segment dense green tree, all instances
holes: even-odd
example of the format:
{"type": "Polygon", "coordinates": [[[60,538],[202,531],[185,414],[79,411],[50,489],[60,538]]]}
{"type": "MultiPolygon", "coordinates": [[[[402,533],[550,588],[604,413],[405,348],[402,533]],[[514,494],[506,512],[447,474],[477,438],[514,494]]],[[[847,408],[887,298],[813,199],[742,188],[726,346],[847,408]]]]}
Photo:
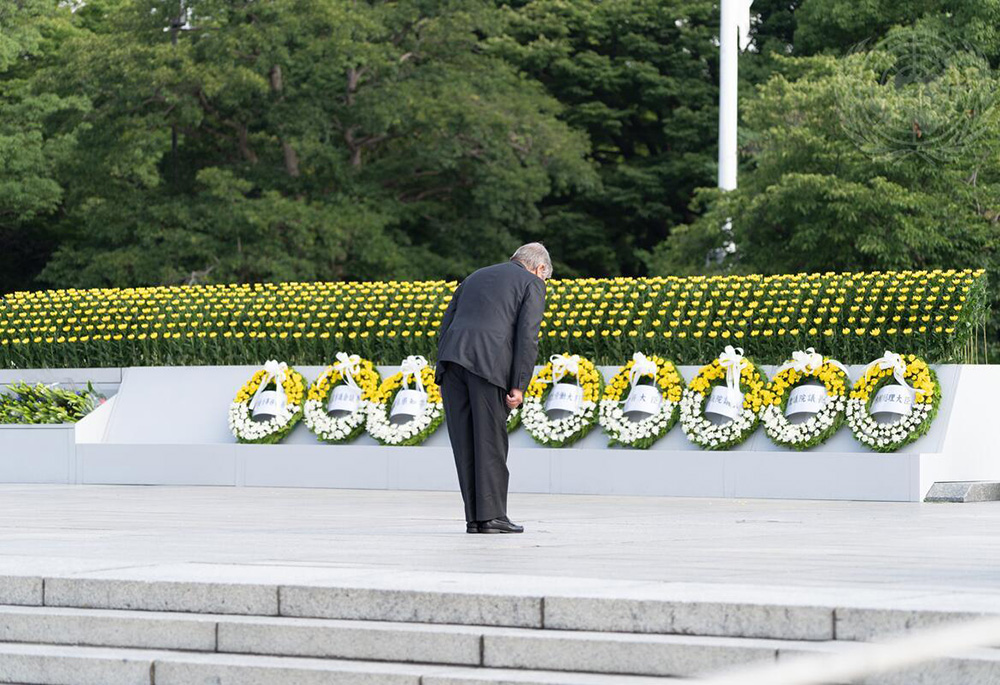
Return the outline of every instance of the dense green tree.
{"type": "Polygon", "coordinates": [[[322,0],[189,0],[179,21],[176,3],[143,0],[83,18],[86,30],[64,47],[71,68],[47,75],[54,91],[83,93],[94,105],[69,177],[63,241],[42,277],[52,283],[83,285],[198,281],[457,276],[478,264],[506,256],[519,238],[541,225],[537,204],[546,197],[590,184],[594,174],[586,160],[586,139],[558,119],[559,103],[498,58],[478,48],[494,12],[476,0],[347,3],[322,0]]]}
{"type": "Polygon", "coordinates": [[[1000,58],[1000,0],[912,0],[908,2],[897,2],[893,0],[868,0],[864,3],[853,0],[802,0],[801,6],[795,13],[794,50],[796,55],[810,55],[821,53],[840,55],[875,43],[895,26],[919,26],[929,31],[936,39],[953,43],[957,47],[966,45],[988,57],[996,67],[1000,58]]]}
{"type": "MultiPolygon", "coordinates": [[[[996,283],[998,240],[1000,236],[1000,110],[992,100],[1000,82],[985,66],[964,74],[954,71],[937,82],[921,82],[899,87],[879,83],[871,68],[892,62],[891,54],[873,62],[871,56],[858,55],[848,58],[819,57],[793,60],[799,77],[774,76],[744,108],[747,161],[738,190],[727,193],[706,189],[698,192],[698,207],[705,211],[696,222],[675,228],[669,239],[659,246],[650,261],[654,273],[750,272],[771,273],[840,270],[876,270],[918,268],[987,267],[996,283]],[[933,116],[947,116],[951,95],[944,88],[951,78],[961,78],[962,87],[987,109],[975,113],[976,122],[948,157],[938,158],[929,136],[952,134],[948,127],[932,128],[933,116]],[[914,136],[910,147],[903,138],[871,138],[883,148],[873,150],[850,119],[874,105],[881,117],[877,120],[862,119],[861,124],[892,130],[895,120],[914,136]],[[926,121],[913,120],[915,96],[939,106],[923,110],[926,121]],[[731,217],[731,232],[721,229],[731,217]]],[[[951,112],[960,121],[973,113],[951,112]]]]}
{"type": "Polygon", "coordinates": [[[0,3],[0,148],[0,251],[5,257],[0,274],[0,292],[20,287],[41,268],[54,246],[54,241],[46,230],[29,230],[26,226],[57,211],[63,198],[63,189],[57,178],[57,168],[74,151],[75,133],[74,127],[62,128],[56,123],[70,112],[86,111],[86,99],[36,90],[33,80],[39,70],[52,61],[60,42],[71,32],[69,11],[45,0],[22,0],[16,3],[5,0],[0,3]]]}
{"type": "Polygon", "coordinates": [[[785,271],[985,265],[996,272],[999,125],[985,114],[1000,64],[1000,0],[870,0],[754,0],[752,48],[741,56],[741,189],[722,196],[715,186],[718,3],[710,0],[130,0],[0,0],[0,291],[44,285],[123,285],[190,282],[371,278],[454,277],[506,255],[519,241],[542,238],[552,246],[560,275],[785,271]],[[971,101],[948,90],[948,79],[884,92],[871,52],[850,56],[898,29],[911,26],[956,55],[967,47],[987,58],[994,71],[970,63],[956,66],[952,78],[967,84],[970,69],[982,70],[971,101]],[[961,142],[962,153],[931,159],[919,154],[957,118],[941,102],[966,108],[982,126],[961,142]],[[873,105],[896,146],[913,154],[894,154],[864,129],[873,105]],[[913,118],[921,91],[933,95],[937,104],[913,118]],[[731,217],[733,233],[719,230],[731,217]]]}
{"type": "Polygon", "coordinates": [[[599,1],[536,0],[505,9],[505,30],[491,42],[495,52],[522,69],[565,105],[564,120],[590,137],[593,160],[599,164],[601,185],[562,199],[552,197],[544,203],[545,235],[559,244],[559,257],[565,272],[583,274],[638,273],[642,268],[635,250],[649,248],[667,236],[667,226],[693,219],[688,207],[692,189],[712,182],[717,111],[717,48],[712,40],[717,32],[717,10],[709,0],[621,0],[599,1]]]}

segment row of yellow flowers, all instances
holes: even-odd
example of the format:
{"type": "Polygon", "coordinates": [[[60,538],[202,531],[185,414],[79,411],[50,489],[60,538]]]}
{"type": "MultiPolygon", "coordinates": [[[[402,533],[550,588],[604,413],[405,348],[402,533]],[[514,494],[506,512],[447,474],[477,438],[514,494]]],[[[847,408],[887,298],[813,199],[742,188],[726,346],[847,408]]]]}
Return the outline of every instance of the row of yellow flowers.
{"type": "MultiPolygon", "coordinates": [[[[847,363],[861,361],[886,348],[904,348],[934,362],[975,360],[980,353],[987,308],[985,277],[980,269],[865,273],[552,280],[548,285],[540,354],[546,356],[571,345],[596,363],[609,363],[641,348],[684,364],[703,359],[721,344],[751,345],[759,362],[777,362],[786,349],[814,344],[847,363]]],[[[247,284],[18,292],[0,299],[0,367],[120,366],[159,364],[236,364],[263,358],[282,358],[297,364],[322,364],[333,347],[349,347],[375,362],[391,362],[410,352],[433,356],[437,329],[456,283],[451,281],[247,284]]]]}

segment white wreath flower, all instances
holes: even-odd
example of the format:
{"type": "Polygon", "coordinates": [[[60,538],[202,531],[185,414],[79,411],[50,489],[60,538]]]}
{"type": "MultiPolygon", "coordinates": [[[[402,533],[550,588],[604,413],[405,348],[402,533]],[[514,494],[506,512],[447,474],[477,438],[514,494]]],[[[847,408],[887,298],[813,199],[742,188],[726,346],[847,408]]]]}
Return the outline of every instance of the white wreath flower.
{"type": "Polygon", "coordinates": [[[372,362],[361,358],[357,355],[349,355],[339,351],[336,356],[337,362],[327,368],[309,389],[304,408],[304,420],[307,426],[320,440],[335,444],[348,442],[359,436],[365,429],[371,401],[378,389],[381,379],[372,362]],[[360,400],[356,409],[343,416],[333,416],[328,412],[329,399],[335,388],[342,380],[345,384],[355,388],[360,392],[360,400]]]}
{"type": "Polygon", "coordinates": [[[681,398],[680,419],[682,430],[691,442],[705,449],[713,450],[723,449],[743,443],[757,426],[759,412],[763,402],[764,378],[759,369],[749,360],[744,357],[742,349],[727,346],[723,354],[711,363],[703,367],[684,390],[681,398]],[[721,424],[715,424],[705,416],[704,407],[712,388],[723,383],[744,393],[743,405],[736,418],[721,424]]]}
{"type": "Polygon", "coordinates": [[[521,421],[527,431],[538,443],[552,447],[560,447],[573,443],[586,435],[597,424],[597,400],[600,396],[603,380],[593,363],[577,355],[561,354],[552,356],[549,362],[537,372],[530,383],[522,406],[521,421]],[[568,377],[576,379],[583,391],[583,399],[576,411],[560,419],[551,420],[544,406],[553,384],[568,377]]]}
{"type": "Polygon", "coordinates": [[[926,434],[937,413],[941,398],[941,389],[935,372],[921,359],[913,355],[900,355],[887,350],[882,357],[872,362],[855,384],[847,404],[847,421],[856,439],[863,444],[878,452],[893,452],[926,434]],[[914,396],[910,414],[901,416],[897,421],[882,423],[876,420],[870,412],[870,405],[879,389],[892,381],[911,390],[914,396]]]}
{"type": "Polygon", "coordinates": [[[367,429],[369,434],[382,444],[396,446],[418,445],[425,441],[441,424],[444,419],[443,404],[439,388],[434,379],[434,370],[423,357],[411,356],[405,359],[399,372],[385,379],[367,408],[367,429]],[[416,388],[427,393],[427,401],[423,411],[403,424],[392,424],[389,414],[393,402],[400,389],[408,389],[411,379],[415,384],[416,388]]]}
{"type": "Polygon", "coordinates": [[[296,371],[283,362],[270,360],[248,381],[242,386],[229,408],[228,423],[230,430],[240,443],[271,444],[279,442],[291,431],[302,416],[302,402],[305,392],[305,379],[296,371]],[[266,421],[258,421],[253,418],[253,409],[261,394],[271,384],[275,385],[275,390],[283,401],[276,414],[266,421]]]}
{"type": "Polygon", "coordinates": [[[806,350],[793,352],[792,358],[777,370],[765,393],[765,405],[761,412],[761,421],[769,438],[776,444],[798,450],[806,449],[824,442],[836,432],[843,423],[850,378],[846,368],[838,362],[822,356],[811,348],[806,350]],[[815,381],[821,384],[826,398],[824,405],[806,420],[800,423],[792,423],[785,414],[788,400],[792,390],[807,381],[815,381]]]}
{"type": "Polygon", "coordinates": [[[641,352],[635,352],[632,360],[622,366],[608,384],[599,406],[599,422],[609,437],[610,444],[644,449],[649,447],[669,431],[677,421],[680,400],[683,388],[683,380],[673,364],[655,355],[647,357],[641,352]],[[642,377],[650,377],[663,398],[657,412],[649,415],[639,421],[634,421],[625,416],[622,398],[628,390],[634,389],[642,377]]]}

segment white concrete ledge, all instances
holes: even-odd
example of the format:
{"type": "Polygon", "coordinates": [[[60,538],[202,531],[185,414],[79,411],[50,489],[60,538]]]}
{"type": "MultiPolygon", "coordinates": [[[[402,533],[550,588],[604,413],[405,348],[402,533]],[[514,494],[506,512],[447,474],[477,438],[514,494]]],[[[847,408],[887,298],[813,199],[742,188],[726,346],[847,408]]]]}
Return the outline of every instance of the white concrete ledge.
{"type": "MultiPolygon", "coordinates": [[[[421,490],[456,490],[457,482],[445,425],[419,447],[382,447],[365,434],[351,445],[325,445],[300,424],[281,445],[237,445],[226,427],[226,411],[236,389],[253,373],[255,367],[138,367],[123,370],[120,394],[77,426],[75,444],[64,426],[35,432],[0,427],[0,482],[265,486],[421,490]]],[[[537,445],[522,428],[510,436],[511,492],[587,494],[910,501],[921,501],[935,482],[1000,480],[1000,452],[986,432],[992,420],[989,398],[1000,381],[1000,366],[938,366],[943,395],[942,407],[929,433],[899,453],[877,454],[858,444],[846,425],[825,444],[801,453],[774,446],[760,428],[745,443],[729,451],[707,452],[689,443],[678,426],[648,450],[610,448],[599,426],[571,448],[553,449],[537,445]]],[[[319,375],[321,367],[299,368],[309,380],[319,375]]],[[[681,367],[685,379],[695,375],[697,367],[681,367]]],[[[608,379],[617,369],[603,366],[601,370],[608,379]]],[[[394,367],[382,367],[383,375],[396,371],[394,367]]],[[[864,368],[851,367],[855,377],[864,368]]]]}

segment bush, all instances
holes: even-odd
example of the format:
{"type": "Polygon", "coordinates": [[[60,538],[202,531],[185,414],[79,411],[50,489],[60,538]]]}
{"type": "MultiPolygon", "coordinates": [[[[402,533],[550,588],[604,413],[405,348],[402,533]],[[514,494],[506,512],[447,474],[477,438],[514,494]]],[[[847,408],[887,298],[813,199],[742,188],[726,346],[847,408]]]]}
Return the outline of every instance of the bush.
{"type": "MultiPolygon", "coordinates": [[[[793,350],[811,347],[845,363],[866,363],[888,350],[916,354],[932,362],[981,362],[987,313],[986,280],[981,270],[939,270],[878,273],[550,280],[539,357],[569,350],[604,364],[622,364],[637,349],[682,363],[699,364],[712,360],[727,343],[742,348],[759,363],[781,363],[793,350]]],[[[436,334],[455,282],[329,282],[70,290],[13,293],[0,301],[0,366],[15,368],[257,364],[271,357],[296,365],[329,363],[337,350],[349,351],[383,364],[397,364],[408,354],[434,355],[436,334]]]]}

